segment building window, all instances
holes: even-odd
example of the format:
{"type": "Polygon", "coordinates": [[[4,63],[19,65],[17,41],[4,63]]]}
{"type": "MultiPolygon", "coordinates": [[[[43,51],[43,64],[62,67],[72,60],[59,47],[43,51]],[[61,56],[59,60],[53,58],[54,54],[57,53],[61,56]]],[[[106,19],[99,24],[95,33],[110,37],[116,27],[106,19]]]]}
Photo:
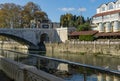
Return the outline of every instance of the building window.
{"type": "Polygon", "coordinates": [[[110,10],[114,8],[112,3],[108,5],[108,10],[110,10]]]}
{"type": "Polygon", "coordinates": [[[102,7],[101,10],[104,11],[105,11],[105,7],[102,7]]]}
{"type": "Polygon", "coordinates": [[[117,8],[120,8],[120,3],[117,3],[117,8]]]}

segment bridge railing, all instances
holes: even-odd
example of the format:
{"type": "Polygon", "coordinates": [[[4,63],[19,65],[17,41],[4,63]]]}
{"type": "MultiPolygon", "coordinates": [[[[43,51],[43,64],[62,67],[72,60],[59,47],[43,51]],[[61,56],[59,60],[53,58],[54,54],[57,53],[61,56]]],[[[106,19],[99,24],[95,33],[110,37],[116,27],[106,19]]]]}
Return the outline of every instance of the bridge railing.
{"type": "MultiPolygon", "coordinates": [[[[6,57],[7,58],[6,59],[3,59],[2,57],[2,66],[10,67],[12,70],[13,71],[16,69],[14,68],[12,69],[12,68],[15,64],[11,64],[9,60],[10,59],[14,60],[13,62],[15,61],[23,63],[22,65],[20,64],[19,68],[21,69],[17,70],[18,72],[19,70],[18,75],[25,76],[24,78],[25,80],[23,81],[40,81],[35,79],[36,78],[41,79],[41,75],[43,79],[45,79],[45,80],[42,81],[47,81],[46,78],[45,77],[48,76],[50,76],[50,77],[46,77],[50,79],[50,81],[63,81],[59,79],[56,79],[56,78],[53,80],[54,77],[52,75],[52,78],[51,75],[46,74],[43,72],[44,71],[49,73],[62,78],[68,81],[70,80],[71,81],[75,81],[71,79],[71,76],[78,74],[81,78],[78,79],[80,80],[74,80],[77,81],[90,81],[87,79],[91,79],[91,80],[92,81],[92,79],[97,79],[95,80],[98,81],[120,81],[120,72],[118,71],[108,69],[95,66],[88,65],[72,62],[66,60],[62,60],[48,57],[32,54],[25,54],[13,51],[5,50],[7,51],[3,50],[5,51],[1,51],[2,56],[6,57]],[[27,64],[28,65],[23,65],[23,64],[27,64]],[[8,62],[5,60],[7,59],[8,61],[8,62]],[[38,70],[39,68],[40,70],[38,70]],[[43,70],[42,72],[41,70],[42,70],[43,70]],[[33,67],[34,66],[36,67],[33,67]],[[19,73],[20,72],[20,75],[19,73]],[[93,76],[95,77],[92,77],[93,76]]],[[[18,76],[14,74],[9,76],[12,76],[10,77],[14,76],[18,76]]],[[[5,70],[10,73],[12,73],[8,71],[10,70],[7,71],[5,68],[5,70]]],[[[14,66],[16,67],[18,65],[14,66]]],[[[13,73],[17,72],[16,71],[14,72],[13,73]]],[[[3,69],[4,71],[4,68],[2,68],[3,69]]]]}
{"type": "Polygon", "coordinates": [[[15,81],[65,81],[62,79],[57,77],[42,71],[37,69],[36,67],[23,64],[22,64],[18,62],[16,62],[10,59],[6,58],[2,56],[0,56],[0,60],[1,70],[3,70],[6,74],[6,75],[15,81]]]}

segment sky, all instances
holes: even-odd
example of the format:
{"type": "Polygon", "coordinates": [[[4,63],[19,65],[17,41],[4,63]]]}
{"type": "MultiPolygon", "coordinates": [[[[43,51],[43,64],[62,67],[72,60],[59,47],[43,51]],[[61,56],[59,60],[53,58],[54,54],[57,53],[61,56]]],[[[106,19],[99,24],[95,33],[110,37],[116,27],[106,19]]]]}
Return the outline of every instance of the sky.
{"type": "Polygon", "coordinates": [[[90,18],[94,15],[96,14],[96,10],[101,4],[106,3],[113,1],[118,1],[116,0],[0,0],[0,4],[9,3],[13,3],[24,6],[26,4],[29,2],[33,2],[38,5],[39,5],[43,12],[44,10],[48,15],[49,19],[53,22],[59,22],[60,20],[60,16],[67,13],[72,13],[74,15],[81,15],[85,17],[85,18],[89,17],[90,18]]]}

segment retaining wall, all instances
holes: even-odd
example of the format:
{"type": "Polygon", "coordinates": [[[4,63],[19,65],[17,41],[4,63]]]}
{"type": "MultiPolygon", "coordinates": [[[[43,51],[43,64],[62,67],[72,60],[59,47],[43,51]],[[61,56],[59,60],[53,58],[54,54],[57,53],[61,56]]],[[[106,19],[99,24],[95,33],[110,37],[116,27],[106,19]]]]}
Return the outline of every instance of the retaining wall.
{"type": "Polygon", "coordinates": [[[104,54],[115,55],[120,56],[120,43],[118,42],[108,42],[110,41],[104,42],[88,42],[82,41],[84,42],[76,42],[72,43],[74,42],[62,43],[46,44],[46,47],[47,51],[51,51],[49,50],[56,52],[67,52],[76,53],[80,53],[95,54],[104,54]]]}

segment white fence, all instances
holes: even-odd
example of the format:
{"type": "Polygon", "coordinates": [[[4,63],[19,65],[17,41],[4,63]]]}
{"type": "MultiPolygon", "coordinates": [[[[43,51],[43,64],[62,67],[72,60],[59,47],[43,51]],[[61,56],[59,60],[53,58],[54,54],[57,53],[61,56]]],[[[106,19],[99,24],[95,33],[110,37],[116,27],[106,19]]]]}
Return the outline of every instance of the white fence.
{"type": "Polygon", "coordinates": [[[4,71],[5,72],[7,76],[16,81],[65,81],[62,79],[47,73],[40,70],[39,70],[33,66],[30,66],[16,62],[12,60],[5,58],[1,56],[0,57],[0,64],[1,68],[0,69],[4,71]]]}

